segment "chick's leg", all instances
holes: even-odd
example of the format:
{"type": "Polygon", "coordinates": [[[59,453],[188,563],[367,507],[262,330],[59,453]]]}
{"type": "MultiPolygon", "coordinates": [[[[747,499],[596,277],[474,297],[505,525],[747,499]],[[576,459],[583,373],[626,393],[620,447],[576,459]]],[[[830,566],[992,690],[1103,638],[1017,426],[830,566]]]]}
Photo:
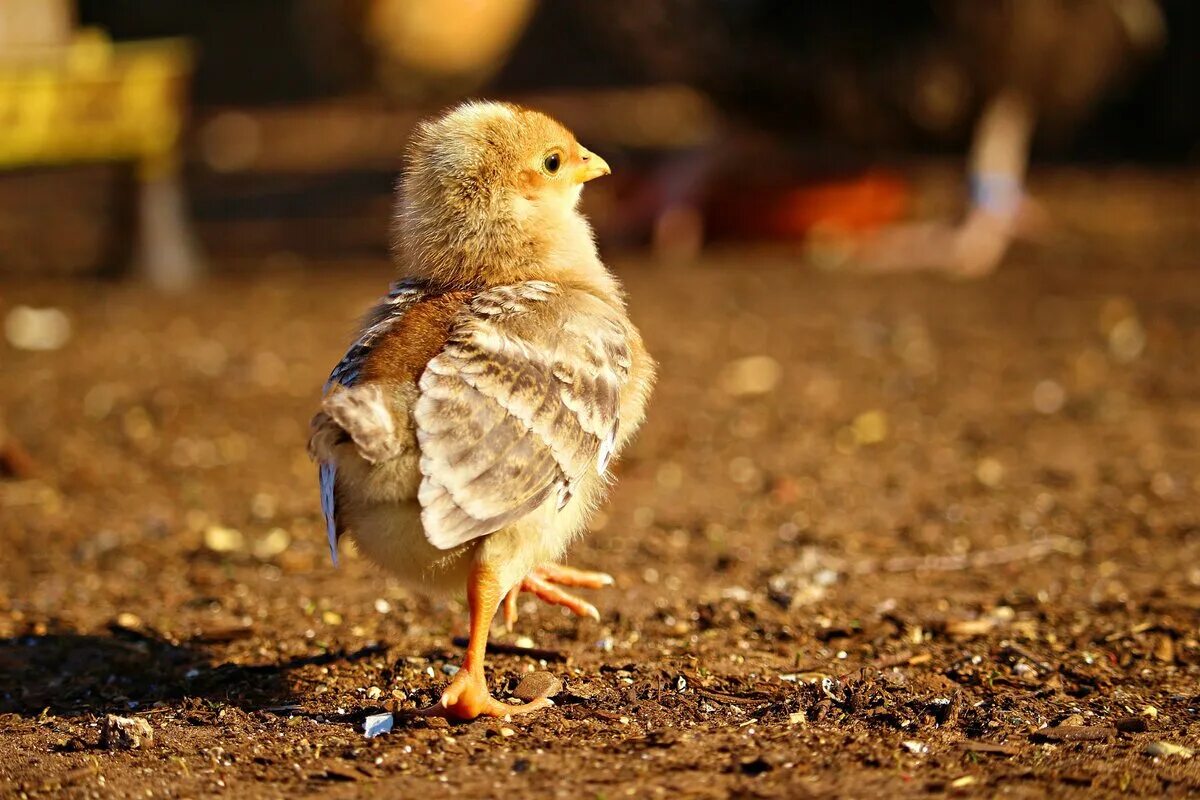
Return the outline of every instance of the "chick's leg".
{"type": "Polygon", "coordinates": [[[442,695],[439,703],[420,712],[424,716],[438,716],[460,720],[470,720],[480,716],[498,717],[535,711],[554,704],[549,699],[543,698],[521,705],[510,705],[494,699],[488,691],[484,669],[484,660],[490,625],[499,604],[501,587],[492,569],[485,564],[476,563],[469,576],[467,591],[469,611],[469,640],[462,666],[442,695]]]}
{"type": "Polygon", "coordinates": [[[557,587],[601,588],[613,585],[614,579],[606,573],[587,571],[555,564],[547,563],[537,567],[517,586],[510,590],[504,601],[504,617],[506,626],[510,632],[518,618],[517,604],[520,592],[525,591],[548,603],[565,607],[578,616],[599,620],[599,613],[595,606],[578,596],[557,587]]]}

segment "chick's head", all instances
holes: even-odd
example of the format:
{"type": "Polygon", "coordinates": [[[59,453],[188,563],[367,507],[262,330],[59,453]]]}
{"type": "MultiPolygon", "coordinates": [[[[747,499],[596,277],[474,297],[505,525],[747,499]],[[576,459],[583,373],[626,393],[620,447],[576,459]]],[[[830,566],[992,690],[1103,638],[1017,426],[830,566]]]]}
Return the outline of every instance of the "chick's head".
{"type": "Polygon", "coordinates": [[[556,253],[576,245],[592,249],[590,230],[577,209],[583,183],[610,173],[608,163],[582,146],[568,129],[545,114],[504,103],[467,103],[418,126],[410,144],[406,170],[400,183],[395,238],[397,255],[405,272],[451,284],[484,285],[541,277],[556,253]]]}

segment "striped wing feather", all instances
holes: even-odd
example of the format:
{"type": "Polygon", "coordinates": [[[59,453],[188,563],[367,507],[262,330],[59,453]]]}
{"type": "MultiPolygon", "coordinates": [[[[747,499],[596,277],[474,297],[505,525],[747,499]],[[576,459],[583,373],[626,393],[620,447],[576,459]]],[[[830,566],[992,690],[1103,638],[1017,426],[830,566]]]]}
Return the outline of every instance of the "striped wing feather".
{"type": "Polygon", "coordinates": [[[572,293],[552,284],[535,281],[487,290],[474,297],[457,320],[443,350],[430,361],[419,382],[420,395],[413,412],[420,449],[422,480],[419,497],[426,536],[433,545],[445,550],[493,532],[530,513],[553,496],[561,507],[569,502],[575,485],[590,469],[603,474],[616,435],[621,391],[628,377],[630,362],[625,328],[618,312],[592,296],[572,293]]]}

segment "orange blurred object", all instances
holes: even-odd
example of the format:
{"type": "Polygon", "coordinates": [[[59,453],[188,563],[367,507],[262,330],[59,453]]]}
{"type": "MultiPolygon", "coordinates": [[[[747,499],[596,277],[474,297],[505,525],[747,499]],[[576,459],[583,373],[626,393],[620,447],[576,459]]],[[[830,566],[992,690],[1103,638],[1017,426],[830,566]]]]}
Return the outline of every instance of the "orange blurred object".
{"type": "Polygon", "coordinates": [[[878,172],[870,172],[853,178],[828,181],[810,185],[786,187],[729,187],[717,192],[708,216],[711,230],[715,235],[739,238],[802,238],[815,229],[855,233],[870,231],[897,220],[904,215],[910,204],[911,190],[907,182],[896,176],[878,172]]]}

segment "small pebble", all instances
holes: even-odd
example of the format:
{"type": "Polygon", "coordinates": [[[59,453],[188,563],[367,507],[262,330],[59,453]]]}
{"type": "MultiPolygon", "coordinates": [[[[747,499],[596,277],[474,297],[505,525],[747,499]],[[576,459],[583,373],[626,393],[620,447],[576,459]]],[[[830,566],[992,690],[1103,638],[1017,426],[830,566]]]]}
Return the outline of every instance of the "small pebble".
{"type": "Polygon", "coordinates": [[[995,488],[1001,485],[1003,481],[1005,470],[1003,464],[997,459],[990,457],[984,457],[977,463],[975,474],[977,480],[983,485],[989,488],[995,488]]]}
{"type": "Polygon", "coordinates": [[[106,716],[101,729],[100,746],[105,748],[124,750],[143,749],[153,746],[154,742],[153,730],[148,722],[142,717],[130,718],[110,714],[106,716]]]}
{"type": "Polygon", "coordinates": [[[736,397],[760,395],[766,394],[774,390],[778,384],[782,375],[782,367],[774,358],[764,355],[757,355],[738,359],[727,364],[718,375],[718,384],[725,393],[736,397]]]}
{"type": "Polygon", "coordinates": [[[854,442],[859,445],[866,445],[877,444],[886,440],[888,433],[888,419],[886,413],[881,410],[871,410],[858,415],[851,425],[854,442]]]}
{"type": "Polygon", "coordinates": [[[1145,718],[1136,716],[1128,716],[1117,719],[1114,723],[1115,727],[1120,731],[1128,733],[1141,733],[1149,730],[1149,723],[1145,718]]]}
{"type": "Polygon", "coordinates": [[[16,306],[6,315],[4,328],[7,340],[16,349],[28,351],[49,351],[61,349],[71,337],[71,322],[64,312],[56,308],[34,308],[26,306],[16,306]]]}
{"type": "Polygon", "coordinates": [[[215,552],[232,552],[243,549],[245,542],[243,534],[238,530],[217,525],[211,525],[204,531],[204,542],[206,547],[215,552]]]}
{"type": "Polygon", "coordinates": [[[276,527],[270,530],[263,538],[256,541],[253,547],[253,553],[259,560],[268,560],[283,553],[290,546],[291,540],[290,534],[283,528],[276,527]]]}
{"type": "Polygon", "coordinates": [[[513,692],[514,697],[524,702],[530,702],[542,698],[551,698],[562,692],[562,682],[552,673],[544,671],[539,671],[530,674],[523,678],[513,692]]]}
{"type": "Polygon", "coordinates": [[[142,619],[135,614],[128,612],[121,612],[116,618],[116,624],[124,628],[131,629],[141,628],[143,624],[142,619]]]}
{"type": "Polygon", "coordinates": [[[1047,379],[1039,382],[1033,390],[1033,407],[1040,413],[1047,415],[1055,414],[1062,409],[1066,400],[1066,393],[1062,386],[1054,380],[1047,379]]]}
{"type": "Polygon", "coordinates": [[[1194,751],[1190,748],[1180,745],[1163,741],[1154,741],[1148,743],[1143,750],[1144,754],[1154,757],[1167,756],[1178,756],[1182,758],[1190,758],[1194,755],[1194,751]]]}

